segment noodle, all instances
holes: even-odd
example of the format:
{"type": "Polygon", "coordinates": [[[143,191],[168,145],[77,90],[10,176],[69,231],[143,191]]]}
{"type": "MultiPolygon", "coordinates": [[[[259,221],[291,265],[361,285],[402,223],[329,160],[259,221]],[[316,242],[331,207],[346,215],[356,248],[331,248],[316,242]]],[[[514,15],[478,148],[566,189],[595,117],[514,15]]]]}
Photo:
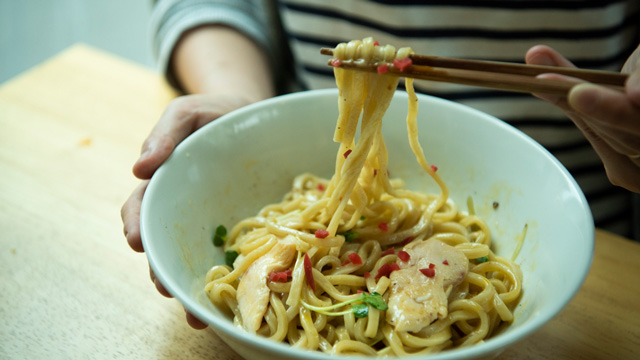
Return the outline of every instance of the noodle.
{"type": "MultiPolygon", "coordinates": [[[[411,79],[405,79],[409,98],[407,124],[409,143],[418,163],[439,187],[439,194],[426,194],[405,189],[401,181],[389,179],[387,150],[381,131],[382,119],[390,103],[399,81],[397,76],[344,70],[336,66],[334,71],[339,93],[339,114],[333,139],[339,144],[333,176],[329,181],[307,173],[295,177],[291,191],[280,202],[264,207],[256,216],[241,221],[231,229],[224,249],[240,254],[232,265],[215,265],[207,274],[205,290],[213,304],[228,311],[234,318],[234,323],[248,331],[301,348],[336,354],[357,354],[375,356],[395,356],[431,353],[482,342],[504,323],[510,322],[522,290],[522,275],[514,260],[496,256],[491,249],[491,232],[485,221],[474,212],[470,198],[468,213],[460,211],[449,197],[449,190],[434,166],[428,163],[418,140],[417,119],[418,100],[411,79]]],[[[386,66],[409,55],[412,49],[378,45],[370,38],[337,45],[333,56],[340,61],[362,61],[386,66]]],[[[518,242],[518,251],[524,238],[524,232],[518,242]]]]}

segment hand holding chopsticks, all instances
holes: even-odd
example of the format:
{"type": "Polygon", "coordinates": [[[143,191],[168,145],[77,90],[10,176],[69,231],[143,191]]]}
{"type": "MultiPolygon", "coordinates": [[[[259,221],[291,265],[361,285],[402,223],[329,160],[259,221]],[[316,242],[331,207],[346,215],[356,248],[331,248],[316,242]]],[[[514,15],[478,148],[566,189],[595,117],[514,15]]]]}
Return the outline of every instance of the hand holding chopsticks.
{"type": "MultiPolygon", "coordinates": [[[[386,68],[386,72],[400,76],[426,80],[462,84],[510,91],[547,94],[566,95],[576,83],[568,81],[540,78],[535,76],[546,73],[553,73],[572,77],[617,90],[622,91],[628,75],[619,73],[594,70],[588,70],[547,66],[526,65],[522,64],[501,62],[458,59],[413,54],[409,56],[413,64],[402,70],[391,65],[386,68]]],[[[376,64],[366,64],[356,61],[342,61],[338,64],[332,63],[330,59],[329,65],[336,66],[346,69],[374,72],[378,71],[376,64]]],[[[328,48],[321,48],[321,54],[328,55],[333,55],[333,50],[328,48]]]]}

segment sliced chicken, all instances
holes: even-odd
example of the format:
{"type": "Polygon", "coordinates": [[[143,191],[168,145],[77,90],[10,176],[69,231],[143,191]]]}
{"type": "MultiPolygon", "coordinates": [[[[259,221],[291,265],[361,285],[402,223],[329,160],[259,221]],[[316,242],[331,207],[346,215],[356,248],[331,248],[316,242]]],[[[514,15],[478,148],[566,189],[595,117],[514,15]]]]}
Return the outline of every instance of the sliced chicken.
{"type": "Polygon", "coordinates": [[[400,270],[393,271],[390,276],[391,283],[388,310],[385,319],[399,331],[418,332],[436,319],[446,317],[448,313],[448,303],[445,291],[450,286],[455,286],[465,278],[468,270],[468,260],[462,252],[436,239],[424,241],[414,241],[403,248],[410,256],[408,261],[397,260],[400,270]]]}
{"type": "Polygon", "coordinates": [[[245,330],[254,333],[260,328],[264,316],[268,308],[270,291],[267,284],[269,276],[272,272],[278,272],[283,271],[289,268],[293,262],[296,256],[296,247],[294,243],[288,239],[284,239],[279,241],[273,248],[249,266],[243,275],[238,286],[237,291],[238,307],[242,317],[243,326],[245,330]]]}

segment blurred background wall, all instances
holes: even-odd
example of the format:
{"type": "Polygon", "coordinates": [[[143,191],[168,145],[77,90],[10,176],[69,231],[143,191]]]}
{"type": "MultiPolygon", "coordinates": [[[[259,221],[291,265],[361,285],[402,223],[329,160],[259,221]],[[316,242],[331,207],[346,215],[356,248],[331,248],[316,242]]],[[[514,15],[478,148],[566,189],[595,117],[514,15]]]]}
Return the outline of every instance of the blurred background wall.
{"type": "Polygon", "coordinates": [[[152,0],[0,0],[0,84],[76,43],[81,42],[99,48],[149,67],[154,67],[148,32],[148,23],[151,10],[152,0]]]}

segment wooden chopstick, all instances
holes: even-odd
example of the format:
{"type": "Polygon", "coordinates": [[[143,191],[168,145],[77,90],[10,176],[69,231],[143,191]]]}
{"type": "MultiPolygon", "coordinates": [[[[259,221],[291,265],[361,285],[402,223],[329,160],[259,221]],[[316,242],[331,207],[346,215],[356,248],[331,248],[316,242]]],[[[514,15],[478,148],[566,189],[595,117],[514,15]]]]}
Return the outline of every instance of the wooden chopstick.
{"type": "MultiPolygon", "coordinates": [[[[388,68],[388,72],[400,76],[433,81],[446,82],[520,92],[566,95],[571,88],[577,84],[574,82],[561,80],[535,78],[539,74],[551,73],[569,76],[611,88],[620,91],[624,91],[624,85],[629,75],[605,71],[530,65],[502,62],[459,59],[411,54],[412,66],[402,71],[391,65],[388,68]]],[[[376,64],[368,65],[355,61],[342,61],[339,66],[346,69],[375,72],[377,68],[376,64]]],[[[333,56],[333,49],[321,48],[321,54],[333,56]]],[[[331,60],[327,63],[332,66],[331,60]]]]}

